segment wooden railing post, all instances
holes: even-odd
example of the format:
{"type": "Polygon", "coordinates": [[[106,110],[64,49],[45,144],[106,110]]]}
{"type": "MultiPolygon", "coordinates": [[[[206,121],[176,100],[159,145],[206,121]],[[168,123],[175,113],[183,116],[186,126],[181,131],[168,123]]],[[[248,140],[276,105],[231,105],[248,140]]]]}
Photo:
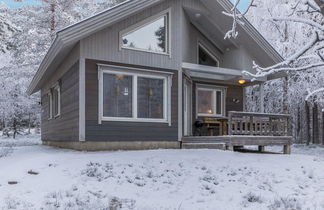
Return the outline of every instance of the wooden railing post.
{"type": "Polygon", "coordinates": [[[250,116],[250,135],[254,135],[253,126],[253,116],[250,116]]]}
{"type": "Polygon", "coordinates": [[[232,135],[232,114],[233,113],[229,112],[229,116],[228,129],[228,135],[232,135]]]}

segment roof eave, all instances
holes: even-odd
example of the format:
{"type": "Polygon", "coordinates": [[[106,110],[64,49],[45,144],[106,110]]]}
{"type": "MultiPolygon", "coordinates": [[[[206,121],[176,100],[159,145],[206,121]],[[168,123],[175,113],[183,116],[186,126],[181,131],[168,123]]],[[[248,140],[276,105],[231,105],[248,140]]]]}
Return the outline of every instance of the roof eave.
{"type": "Polygon", "coordinates": [[[63,43],[58,33],[52,44],[50,48],[45,56],[42,61],[37,71],[37,72],[33,78],[27,90],[27,94],[30,95],[34,94],[35,93],[40,89],[37,87],[39,82],[41,78],[44,74],[46,70],[50,65],[53,60],[53,59],[59,52],[62,48],[63,47],[63,43]]]}

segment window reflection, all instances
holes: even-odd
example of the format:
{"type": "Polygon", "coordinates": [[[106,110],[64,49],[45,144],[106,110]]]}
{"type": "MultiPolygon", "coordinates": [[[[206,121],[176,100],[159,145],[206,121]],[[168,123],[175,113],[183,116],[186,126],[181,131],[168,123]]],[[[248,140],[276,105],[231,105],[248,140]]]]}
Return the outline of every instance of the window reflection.
{"type": "Polygon", "coordinates": [[[126,48],[131,48],[135,49],[155,52],[160,53],[167,53],[168,49],[167,48],[168,37],[167,36],[168,24],[167,26],[168,20],[168,16],[166,15],[162,17],[161,17],[153,22],[152,22],[134,30],[126,34],[122,34],[122,46],[126,48]]]}

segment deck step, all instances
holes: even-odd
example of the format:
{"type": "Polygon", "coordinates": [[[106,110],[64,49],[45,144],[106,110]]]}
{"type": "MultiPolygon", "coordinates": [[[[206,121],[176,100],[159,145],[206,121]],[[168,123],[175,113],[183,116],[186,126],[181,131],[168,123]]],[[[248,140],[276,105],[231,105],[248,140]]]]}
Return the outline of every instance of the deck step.
{"type": "Polygon", "coordinates": [[[191,143],[183,142],[182,144],[182,148],[185,149],[216,149],[225,150],[226,146],[226,144],[224,143],[204,143],[206,142],[202,143],[191,143]]]}

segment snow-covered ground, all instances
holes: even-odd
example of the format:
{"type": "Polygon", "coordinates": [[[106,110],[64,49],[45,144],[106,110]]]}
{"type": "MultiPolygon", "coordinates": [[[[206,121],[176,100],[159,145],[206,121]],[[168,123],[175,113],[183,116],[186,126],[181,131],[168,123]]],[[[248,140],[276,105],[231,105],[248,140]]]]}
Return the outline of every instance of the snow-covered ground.
{"type": "Polygon", "coordinates": [[[89,153],[58,149],[40,145],[38,136],[32,138],[24,137],[10,144],[10,139],[0,139],[0,209],[139,209],[143,210],[148,209],[248,209],[324,209],[324,149],[319,147],[294,146],[292,155],[254,154],[212,150],[166,150],[144,151],[95,152],[89,153]],[[18,182],[12,185],[7,182],[18,182]]]}

